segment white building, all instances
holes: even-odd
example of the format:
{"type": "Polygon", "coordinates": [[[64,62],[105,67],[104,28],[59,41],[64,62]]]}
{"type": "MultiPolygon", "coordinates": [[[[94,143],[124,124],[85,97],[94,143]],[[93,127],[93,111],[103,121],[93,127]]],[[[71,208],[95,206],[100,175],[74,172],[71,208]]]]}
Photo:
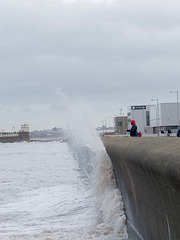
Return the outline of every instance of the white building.
{"type": "Polygon", "coordinates": [[[157,133],[161,131],[167,131],[169,128],[170,130],[177,129],[180,125],[180,116],[179,118],[180,110],[180,103],[174,102],[176,103],[161,103],[153,105],[140,105],[132,106],[128,107],[128,114],[127,112],[128,118],[128,128],[130,128],[131,127],[130,122],[131,120],[135,120],[138,128],[138,131],[141,131],[143,133],[157,133]]]}
{"type": "Polygon", "coordinates": [[[168,129],[172,130],[174,129],[178,129],[179,125],[180,125],[179,118],[180,108],[180,104],[176,102],[177,103],[161,103],[157,105],[153,105],[150,110],[150,117],[151,115],[150,121],[150,125],[153,129],[153,133],[157,133],[159,131],[164,130],[162,131],[167,131],[168,129]]]}

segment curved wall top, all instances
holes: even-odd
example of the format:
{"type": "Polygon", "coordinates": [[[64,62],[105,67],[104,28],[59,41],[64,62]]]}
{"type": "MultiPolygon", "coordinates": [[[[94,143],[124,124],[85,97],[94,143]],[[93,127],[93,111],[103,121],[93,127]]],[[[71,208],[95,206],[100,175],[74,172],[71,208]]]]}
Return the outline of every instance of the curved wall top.
{"type": "Polygon", "coordinates": [[[117,184],[122,193],[127,218],[128,230],[130,239],[135,240],[180,240],[180,139],[172,137],[144,137],[140,138],[122,137],[103,137],[102,139],[108,154],[110,156],[113,166],[116,178],[117,184]]]}

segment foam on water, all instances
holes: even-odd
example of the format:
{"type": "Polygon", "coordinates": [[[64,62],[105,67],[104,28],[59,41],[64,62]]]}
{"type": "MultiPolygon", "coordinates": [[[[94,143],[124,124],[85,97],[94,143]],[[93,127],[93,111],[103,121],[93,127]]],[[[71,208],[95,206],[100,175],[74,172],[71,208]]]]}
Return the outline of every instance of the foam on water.
{"type": "Polygon", "coordinates": [[[96,212],[98,213],[99,223],[96,227],[101,229],[103,238],[105,237],[103,231],[108,239],[123,239],[127,238],[126,219],[124,212],[124,208],[122,198],[119,189],[117,189],[111,161],[108,156],[100,139],[95,132],[94,129],[88,121],[86,116],[84,117],[76,108],[75,115],[71,111],[71,119],[73,118],[74,127],[71,123],[72,130],[70,128],[70,144],[77,156],[76,157],[83,167],[83,171],[88,172],[88,179],[91,185],[93,193],[95,197],[94,202],[95,202],[96,212]],[[86,121],[86,125],[82,124],[86,121]]]}
{"type": "Polygon", "coordinates": [[[115,185],[111,164],[104,151],[101,143],[102,151],[95,153],[90,148],[90,144],[76,148],[78,141],[75,145],[70,141],[69,146],[65,143],[54,142],[50,143],[26,143],[0,144],[0,170],[1,174],[0,185],[0,235],[2,240],[17,239],[24,240],[28,239],[51,240],[63,239],[64,240],[79,239],[110,240],[126,238],[126,230],[124,213],[120,194],[115,185]],[[83,161],[89,161],[89,164],[82,164],[83,161]],[[77,151],[74,155],[75,148],[77,151]]]}
{"type": "MultiPolygon", "coordinates": [[[[120,191],[117,189],[111,162],[107,155],[103,145],[93,128],[81,111],[73,111],[69,105],[68,107],[70,115],[69,128],[67,136],[67,143],[61,143],[57,142],[0,144],[0,235],[2,240],[31,240],[33,239],[44,240],[118,240],[127,238],[126,220],[120,191]]],[[[70,103],[65,99],[67,104],[70,103]]]]}

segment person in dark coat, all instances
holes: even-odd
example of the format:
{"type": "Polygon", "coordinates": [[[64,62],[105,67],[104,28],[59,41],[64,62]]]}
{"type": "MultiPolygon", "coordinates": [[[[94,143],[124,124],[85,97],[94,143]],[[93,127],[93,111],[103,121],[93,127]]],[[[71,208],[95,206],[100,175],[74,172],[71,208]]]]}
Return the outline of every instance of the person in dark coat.
{"type": "Polygon", "coordinates": [[[136,137],[137,135],[137,127],[135,121],[136,120],[131,120],[131,124],[132,126],[130,130],[127,130],[127,132],[130,132],[130,136],[132,137],[136,137]]]}
{"type": "Polygon", "coordinates": [[[178,129],[177,133],[177,137],[180,137],[180,129],[178,129]]]}
{"type": "Polygon", "coordinates": [[[171,133],[172,133],[170,129],[168,129],[167,137],[168,135],[169,137],[171,133]]]}

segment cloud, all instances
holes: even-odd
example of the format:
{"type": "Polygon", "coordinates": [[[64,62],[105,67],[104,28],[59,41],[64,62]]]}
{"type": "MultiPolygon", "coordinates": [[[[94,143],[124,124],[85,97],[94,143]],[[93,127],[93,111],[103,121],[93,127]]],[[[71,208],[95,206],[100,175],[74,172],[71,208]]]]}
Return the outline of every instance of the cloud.
{"type": "Polygon", "coordinates": [[[25,112],[31,112],[31,108],[29,107],[25,107],[27,108],[23,108],[22,111],[25,112]]]}
{"type": "Polygon", "coordinates": [[[170,1],[140,0],[131,1],[119,0],[110,1],[102,0],[91,0],[87,1],[73,0],[63,1],[53,0],[24,1],[20,0],[8,1],[3,0],[1,4],[0,25],[1,36],[0,43],[0,81],[1,85],[0,92],[1,104],[5,107],[19,108],[29,110],[25,113],[32,113],[36,106],[48,115],[56,110],[64,111],[61,101],[55,93],[55,89],[60,86],[71,101],[80,104],[87,101],[97,113],[105,114],[121,105],[125,106],[136,102],[143,104],[153,97],[161,97],[162,101],[168,101],[167,93],[174,87],[180,88],[178,80],[180,75],[179,64],[180,18],[179,14],[180,4],[177,0],[170,1]]]}

